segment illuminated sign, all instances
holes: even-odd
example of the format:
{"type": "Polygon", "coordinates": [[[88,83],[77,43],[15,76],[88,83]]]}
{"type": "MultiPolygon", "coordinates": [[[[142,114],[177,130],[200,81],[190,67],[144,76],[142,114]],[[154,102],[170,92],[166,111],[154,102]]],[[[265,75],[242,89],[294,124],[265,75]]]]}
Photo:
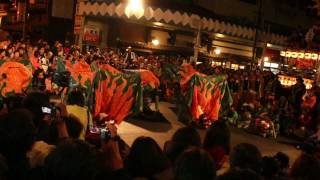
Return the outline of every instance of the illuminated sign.
{"type": "Polygon", "coordinates": [[[100,41],[100,29],[96,27],[85,27],[84,30],[83,41],[91,43],[99,43],[100,41]]]}
{"type": "Polygon", "coordinates": [[[282,51],[280,52],[280,56],[281,56],[289,58],[307,59],[317,60],[320,59],[320,54],[314,53],[306,53],[302,52],[286,51],[282,51]]]}

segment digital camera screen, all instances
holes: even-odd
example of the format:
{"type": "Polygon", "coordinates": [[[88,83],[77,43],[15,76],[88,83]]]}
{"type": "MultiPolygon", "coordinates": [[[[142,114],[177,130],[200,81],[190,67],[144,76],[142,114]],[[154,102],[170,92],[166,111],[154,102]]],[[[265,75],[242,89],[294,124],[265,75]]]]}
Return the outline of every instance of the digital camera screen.
{"type": "Polygon", "coordinates": [[[42,112],[46,114],[51,114],[51,108],[46,107],[42,107],[42,112]]]}

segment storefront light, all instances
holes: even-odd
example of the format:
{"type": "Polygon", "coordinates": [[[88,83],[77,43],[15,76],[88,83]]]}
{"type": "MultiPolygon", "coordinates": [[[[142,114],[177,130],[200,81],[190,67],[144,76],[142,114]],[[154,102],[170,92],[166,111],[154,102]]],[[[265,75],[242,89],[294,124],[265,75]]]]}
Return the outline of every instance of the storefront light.
{"type": "Polygon", "coordinates": [[[221,54],[221,50],[219,49],[215,49],[214,52],[216,55],[220,55],[221,54]]]}
{"type": "Polygon", "coordinates": [[[271,63],[269,62],[265,62],[264,65],[264,67],[271,67],[271,63]]]}
{"type": "Polygon", "coordinates": [[[304,57],[304,53],[298,53],[298,58],[303,59],[304,57]]]}
{"type": "Polygon", "coordinates": [[[292,52],[291,57],[293,58],[297,58],[298,57],[298,53],[296,52],[292,52]]]}
{"type": "Polygon", "coordinates": [[[268,62],[269,61],[269,57],[264,57],[264,62],[268,62]]]}
{"type": "Polygon", "coordinates": [[[161,43],[160,42],[158,39],[153,39],[152,41],[152,45],[157,46],[161,43]]]}
{"type": "Polygon", "coordinates": [[[225,36],[225,35],[218,33],[217,32],[216,37],[220,38],[224,38],[225,36]]]}
{"type": "Polygon", "coordinates": [[[319,55],[314,53],[311,54],[311,59],[316,60],[318,59],[319,55]]]}
{"type": "Polygon", "coordinates": [[[154,22],[153,24],[156,26],[163,26],[164,24],[160,22],[154,22]]]}
{"type": "Polygon", "coordinates": [[[144,9],[142,0],[129,0],[128,3],[127,8],[126,6],[125,12],[126,16],[130,18],[132,16],[136,16],[139,20],[144,14],[144,9]]]}
{"type": "Polygon", "coordinates": [[[280,56],[281,56],[289,58],[307,59],[317,60],[320,59],[320,54],[316,53],[306,53],[302,52],[286,51],[282,51],[280,52],[280,56]]]}
{"type": "Polygon", "coordinates": [[[305,53],[305,59],[311,59],[311,54],[309,53],[305,53]]]}
{"type": "Polygon", "coordinates": [[[279,66],[279,64],[275,63],[270,63],[270,67],[272,68],[276,68],[276,70],[279,66]]]}

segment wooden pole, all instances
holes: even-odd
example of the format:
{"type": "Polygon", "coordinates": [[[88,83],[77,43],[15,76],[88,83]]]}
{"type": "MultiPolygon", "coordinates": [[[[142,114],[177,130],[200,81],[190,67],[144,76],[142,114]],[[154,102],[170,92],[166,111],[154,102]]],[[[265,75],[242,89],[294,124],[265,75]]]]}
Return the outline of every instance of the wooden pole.
{"type": "Polygon", "coordinates": [[[25,0],[24,3],[24,10],[23,25],[23,35],[22,39],[25,40],[26,40],[27,28],[27,23],[28,9],[28,0],[25,0]]]}
{"type": "Polygon", "coordinates": [[[261,29],[262,13],[262,6],[263,0],[259,0],[259,5],[258,14],[257,21],[255,29],[255,35],[254,40],[253,51],[252,58],[251,67],[252,69],[253,65],[256,61],[256,56],[257,44],[259,36],[259,32],[261,29]]]}

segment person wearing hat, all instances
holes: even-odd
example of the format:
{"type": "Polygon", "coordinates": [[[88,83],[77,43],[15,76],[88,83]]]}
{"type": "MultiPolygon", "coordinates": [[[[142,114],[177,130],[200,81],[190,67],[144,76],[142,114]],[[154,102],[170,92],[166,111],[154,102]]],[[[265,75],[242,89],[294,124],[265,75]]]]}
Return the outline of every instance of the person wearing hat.
{"type": "Polygon", "coordinates": [[[132,63],[136,61],[136,56],[134,52],[133,51],[131,46],[129,46],[127,50],[127,52],[125,57],[125,61],[127,65],[127,67],[129,67],[133,64],[132,63]]]}

